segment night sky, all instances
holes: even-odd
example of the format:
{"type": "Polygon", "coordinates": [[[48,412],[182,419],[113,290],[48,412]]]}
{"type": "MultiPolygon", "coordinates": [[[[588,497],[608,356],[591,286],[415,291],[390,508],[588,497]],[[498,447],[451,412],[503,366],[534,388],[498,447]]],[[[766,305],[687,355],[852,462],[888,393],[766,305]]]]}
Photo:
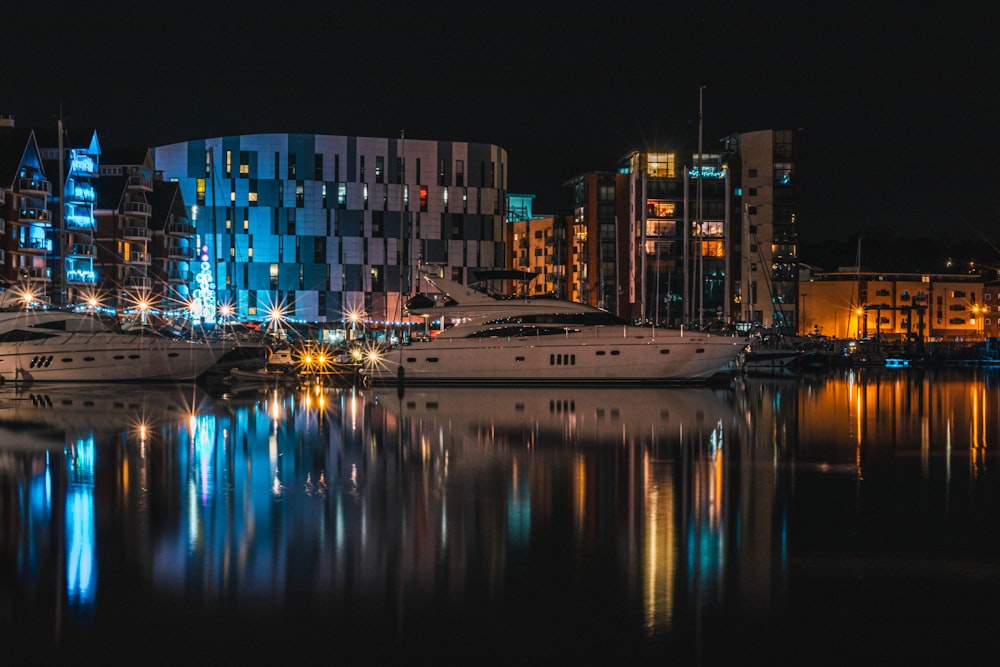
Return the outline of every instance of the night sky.
{"type": "Polygon", "coordinates": [[[565,181],[583,171],[612,168],[631,149],[671,148],[678,140],[698,136],[699,86],[704,86],[703,138],[706,152],[718,149],[723,135],[761,129],[800,129],[800,223],[804,239],[842,238],[877,233],[904,236],[1000,236],[997,121],[1000,117],[996,12],[986,3],[869,3],[627,2],[470,2],[396,3],[296,2],[267,3],[87,3],[56,10],[22,3],[4,9],[1,114],[13,114],[19,127],[54,125],[61,112],[68,127],[96,128],[103,146],[156,145],[203,137],[262,132],[298,132],[433,139],[495,143],[509,151],[510,192],[536,194],[536,213],[562,212],[572,205],[565,181]]]}

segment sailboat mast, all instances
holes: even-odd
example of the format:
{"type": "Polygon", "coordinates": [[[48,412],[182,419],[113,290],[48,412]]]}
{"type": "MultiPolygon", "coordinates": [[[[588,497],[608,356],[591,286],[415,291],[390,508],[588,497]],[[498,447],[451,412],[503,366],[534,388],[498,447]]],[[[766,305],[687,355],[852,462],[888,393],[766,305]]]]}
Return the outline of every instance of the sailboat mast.
{"type": "Polygon", "coordinates": [[[64,198],[66,194],[64,143],[64,129],[62,113],[60,108],[60,116],[57,123],[58,139],[58,185],[59,191],[57,213],[58,259],[55,281],[55,296],[56,305],[66,305],[65,292],[66,281],[65,268],[65,259],[67,238],[66,233],[64,198]]]}
{"type": "Polygon", "coordinates": [[[699,324],[703,324],[704,314],[704,283],[703,237],[704,233],[703,208],[703,176],[702,172],[703,150],[703,92],[706,86],[702,85],[699,89],[699,126],[697,172],[697,205],[698,227],[698,252],[697,259],[699,272],[698,279],[698,302],[699,324]]]}
{"type": "Polygon", "coordinates": [[[405,163],[405,130],[401,130],[400,191],[400,218],[398,259],[399,267],[399,300],[400,343],[403,339],[403,303],[408,290],[409,273],[408,268],[408,259],[406,249],[406,186],[405,163]]]}
{"type": "Polygon", "coordinates": [[[744,203],[743,207],[742,224],[742,232],[744,255],[745,280],[743,289],[742,300],[744,304],[744,312],[745,322],[748,324],[752,322],[753,318],[752,287],[752,257],[750,237],[749,210],[749,204],[744,203]]]}

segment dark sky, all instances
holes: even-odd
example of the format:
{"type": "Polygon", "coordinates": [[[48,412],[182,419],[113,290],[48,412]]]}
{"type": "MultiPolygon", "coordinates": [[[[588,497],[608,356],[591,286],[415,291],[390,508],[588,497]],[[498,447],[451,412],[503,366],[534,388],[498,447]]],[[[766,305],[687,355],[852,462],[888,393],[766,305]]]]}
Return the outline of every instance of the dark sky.
{"type": "Polygon", "coordinates": [[[805,239],[841,238],[856,234],[1000,236],[996,121],[1000,118],[1000,60],[996,46],[997,12],[987,3],[922,3],[700,2],[545,2],[316,2],[232,3],[91,3],[53,12],[18,5],[9,9],[0,43],[6,90],[0,94],[0,114],[14,114],[20,127],[54,123],[61,111],[69,127],[95,127],[104,146],[162,144],[209,136],[262,132],[299,132],[434,139],[496,143],[509,151],[510,192],[537,194],[535,212],[557,212],[571,206],[566,180],[589,169],[611,169],[629,149],[670,148],[674,140],[697,135],[700,86],[704,85],[704,150],[717,150],[720,138],[730,133],[773,128],[800,129],[801,230],[805,239]]]}

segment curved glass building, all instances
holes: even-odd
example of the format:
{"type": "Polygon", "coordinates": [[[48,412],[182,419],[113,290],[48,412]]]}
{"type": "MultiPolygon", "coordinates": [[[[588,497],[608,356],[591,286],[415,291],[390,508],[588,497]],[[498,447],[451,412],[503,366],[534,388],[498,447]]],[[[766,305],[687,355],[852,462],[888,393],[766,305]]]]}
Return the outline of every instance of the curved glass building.
{"type": "Polygon", "coordinates": [[[423,289],[417,268],[429,264],[440,266],[452,277],[467,282],[473,270],[505,266],[504,228],[507,187],[507,152],[494,144],[302,134],[260,134],[195,140],[153,148],[155,165],[165,180],[178,182],[197,232],[197,254],[192,295],[199,302],[194,308],[206,322],[214,321],[217,306],[229,306],[239,319],[263,319],[279,307],[287,317],[312,322],[339,322],[362,310],[370,321],[400,321],[402,302],[423,289]]]}

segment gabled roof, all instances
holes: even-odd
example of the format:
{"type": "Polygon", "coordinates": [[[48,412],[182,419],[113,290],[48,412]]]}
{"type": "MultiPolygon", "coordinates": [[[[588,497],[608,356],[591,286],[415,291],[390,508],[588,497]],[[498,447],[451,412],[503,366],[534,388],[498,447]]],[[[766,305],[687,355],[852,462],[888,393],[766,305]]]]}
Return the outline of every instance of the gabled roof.
{"type": "Polygon", "coordinates": [[[183,200],[177,201],[182,197],[179,183],[171,181],[154,180],[152,193],[147,196],[152,209],[152,218],[150,222],[150,228],[157,230],[164,230],[175,205],[186,215],[186,211],[183,207],[183,200]]]}
{"type": "Polygon", "coordinates": [[[26,128],[0,126],[0,187],[12,188],[20,167],[29,148],[37,149],[33,130],[26,128]]]}
{"type": "Polygon", "coordinates": [[[98,181],[96,186],[97,198],[95,205],[95,210],[110,210],[117,211],[120,207],[126,192],[129,175],[117,175],[115,176],[101,176],[98,181]]]}

